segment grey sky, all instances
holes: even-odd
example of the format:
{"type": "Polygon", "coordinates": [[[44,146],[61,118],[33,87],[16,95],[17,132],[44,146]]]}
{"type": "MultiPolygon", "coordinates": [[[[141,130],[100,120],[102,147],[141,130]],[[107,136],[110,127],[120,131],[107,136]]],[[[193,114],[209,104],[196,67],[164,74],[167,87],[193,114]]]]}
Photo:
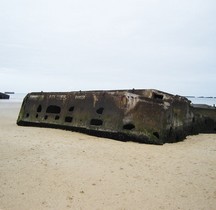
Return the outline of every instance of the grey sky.
{"type": "Polygon", "coordinates": [[[63,91],[95,89],[153,88],[181,95],[211,95],[216,96],[215,86],[216,78],[216,0],[112,0],[106,1],[94,0],[3,0],[0,3],[0,76],[1,80],[0,91],[28,92],[33,91],[63,91]]]}

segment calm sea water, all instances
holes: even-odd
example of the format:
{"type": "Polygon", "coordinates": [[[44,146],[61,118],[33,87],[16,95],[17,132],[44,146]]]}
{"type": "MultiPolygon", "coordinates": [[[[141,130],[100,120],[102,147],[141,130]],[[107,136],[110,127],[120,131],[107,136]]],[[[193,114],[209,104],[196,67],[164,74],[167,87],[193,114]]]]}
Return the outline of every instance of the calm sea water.
{"type": "Polygon", "coordinates": [[[10,95],[10,99],[8,100],[1,100],[1,102],[5,102],[3,101],[8,102],[22,102],[24,98],[27,94],[28,93],[17,93],[13,94],[8,94],[10,95]]]}
{"type": "MultiPolygon", "coordinates": [[[[190,103],[197,104],[203,104],[212,105],[210,106],[216,105],[216,98],[200,98],[196,97],[194,98],[187,98],[192,102],[190,103]]],[[[10,100],[8,101],[13,102],[22,102],[24,98],[27,94],[28,93],[16,93],[14,94],[10,94],[10,100]]]]}
{"type": "Polygon", "coordinates": [[[199,98],[195,97],[197,98],[187,98],[194,104],[203,104],[212,105],[210,106],[216,105],[216,98],[199,98]]]}

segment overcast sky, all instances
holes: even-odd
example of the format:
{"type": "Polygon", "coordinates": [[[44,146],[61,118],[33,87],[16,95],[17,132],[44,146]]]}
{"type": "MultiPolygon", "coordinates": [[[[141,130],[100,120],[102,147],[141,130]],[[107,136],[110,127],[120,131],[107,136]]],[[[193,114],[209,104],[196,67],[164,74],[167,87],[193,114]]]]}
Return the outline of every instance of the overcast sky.
{"type": "Polygon", "coordinates": [[[0,91],[30,92],[35,91],[62,91],[108,89],[153,88],[180,95],[195,95],[216,96],[216,0],[111,0],[107,1],[97,0],[0,0],[0,91]]]}

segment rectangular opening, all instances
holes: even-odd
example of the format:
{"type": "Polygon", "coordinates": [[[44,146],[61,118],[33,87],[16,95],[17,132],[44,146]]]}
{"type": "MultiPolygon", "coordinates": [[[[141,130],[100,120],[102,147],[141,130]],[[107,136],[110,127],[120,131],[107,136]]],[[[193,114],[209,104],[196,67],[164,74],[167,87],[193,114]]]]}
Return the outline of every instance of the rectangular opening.
{"type": "Polygon", "coordinates": [[[90,125],[101,126],[103,123],[103,121],[99,119],[91,119],[90,124],[90,125]]]}
{"type": "Polygon", "coordinates": [[[71,123],[73,121],[73,117],[67,116],[65,118],[65,122],[71,123]]]}

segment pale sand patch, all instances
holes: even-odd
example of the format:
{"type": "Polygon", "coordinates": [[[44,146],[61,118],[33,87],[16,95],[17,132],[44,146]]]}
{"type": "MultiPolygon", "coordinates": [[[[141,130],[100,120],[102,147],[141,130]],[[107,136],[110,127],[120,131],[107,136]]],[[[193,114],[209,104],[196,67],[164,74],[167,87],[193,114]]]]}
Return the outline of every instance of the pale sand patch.
{"type": "Polygon", "coordinates": [[[121,210],[126,209],[198,209],[216,209],[216,134],[202,134],[188,137],[186,141],[160,146],[141,144],[129,142],[121,142],[108,139],[100,138],[63,130],[43,128],[22,127],[15,125],[21,103],[0,102],[0,209],[8,210],[51,209],[84,209],[88,210],[103,209],[121,210]]]}

